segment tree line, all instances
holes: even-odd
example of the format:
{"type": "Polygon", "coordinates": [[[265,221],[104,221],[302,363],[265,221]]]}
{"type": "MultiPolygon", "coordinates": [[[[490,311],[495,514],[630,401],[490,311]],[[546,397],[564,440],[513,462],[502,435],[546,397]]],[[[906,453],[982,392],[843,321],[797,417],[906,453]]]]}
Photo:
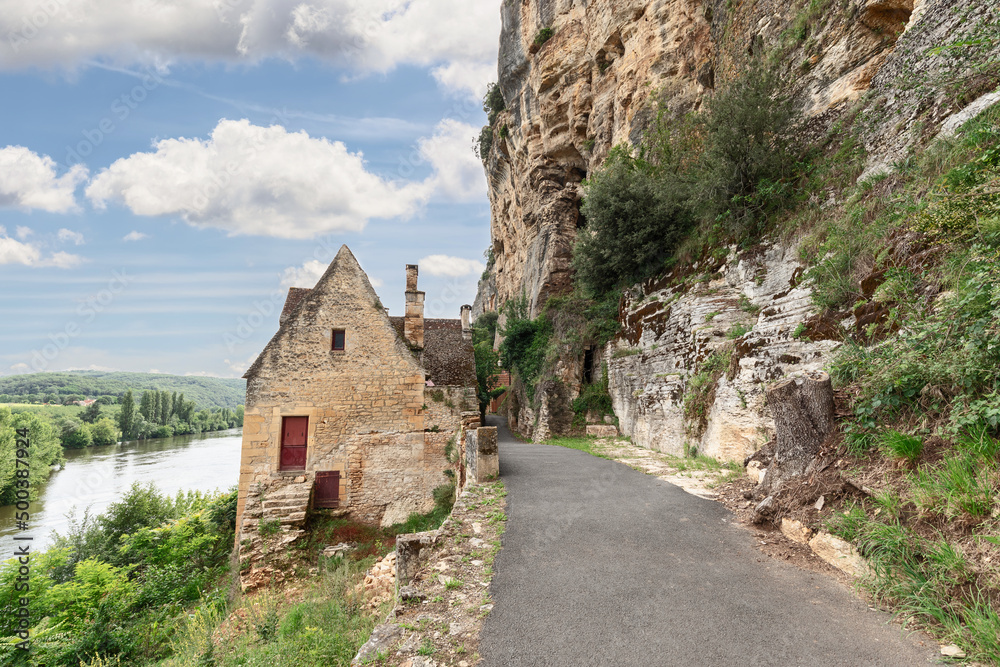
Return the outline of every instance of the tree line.
{"type": "Polygon", "coordinates": [[[165,391],[144,391],[137,405],[133,392],[130,388],[121,399],[121,406],[118,416],[118,426],[124,440],[156,438],[241,427],[243,423],[244,407],[239,405],[234,411],[228,408],[198,410],[196,403],[186,399],[183,393],[165,391]]]}
{"type": "Polygon", "coordinates": [[[106,401],[117,403],[130,388],[133,392],[163,390],[181,392],[201,406],[233,409],[242,402],[245,394],[245,383],[242,379],[121,372],[71,371],[36,373],[0,377],[0,403],[65,404],[69,401],[101,397],[106,401]]]}

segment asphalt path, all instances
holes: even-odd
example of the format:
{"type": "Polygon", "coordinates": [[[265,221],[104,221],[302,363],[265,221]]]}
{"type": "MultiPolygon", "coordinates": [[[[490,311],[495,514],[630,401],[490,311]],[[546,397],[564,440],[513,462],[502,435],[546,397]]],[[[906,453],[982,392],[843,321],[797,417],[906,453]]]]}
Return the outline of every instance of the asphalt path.
{"type": "Polygon", "coordinates": [[[675,486],[617,463],[565,448],[519,443],[496,417],[489,424],[500,424],[500,470],[507,489],[507,525],[491,588],[494,606],[483,627],[479,650],[485,666],[601,665],[754,666],[851,666],[907,667],[934,663],[937,648],[923,636],[905,632],[884,613],[871,610],[857,595],[829,576],[808,572],[769,558],[754,548],[754,536],[718,503],[693,496],[675,486]]]}

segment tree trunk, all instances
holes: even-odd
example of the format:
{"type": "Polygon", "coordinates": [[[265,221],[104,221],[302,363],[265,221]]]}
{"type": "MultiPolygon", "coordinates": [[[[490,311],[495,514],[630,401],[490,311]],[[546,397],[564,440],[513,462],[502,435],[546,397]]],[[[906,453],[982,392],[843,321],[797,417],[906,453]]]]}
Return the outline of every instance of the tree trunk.
{"type": "Polygon", "coordinates": [[[834,399],[831,380],[827,372],[815,371],[796,377],[783,379],[766,388],[766,397],[775,421],[775,440],[774,455],[758,490],[765,495],[774,495],[787,479],[804,473],[819,451],[822,444],[835,428],[834,399]]]}

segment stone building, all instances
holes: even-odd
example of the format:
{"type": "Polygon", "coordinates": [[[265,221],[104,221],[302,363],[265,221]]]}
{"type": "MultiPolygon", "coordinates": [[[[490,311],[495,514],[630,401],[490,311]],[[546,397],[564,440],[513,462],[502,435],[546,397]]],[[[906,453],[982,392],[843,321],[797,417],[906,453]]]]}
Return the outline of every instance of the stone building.
{"type": "Polygon", "coordinates": [[[406,316],[390,318],[352,252],[344,245],[313,289],[290,288],[278,330],[246,374],[247,389],[238,501],[239,544],[251,551],[262,522],[279,523],[288,540],[294,539],[310,507],[336,508],[359,520],[387,525],[405,520],[411,512],[428,512],[433,506],[432,489],[448,482],[446,447],[462,442],[463,412],[476,411],[476,380],[468,306],[462,306],[462,319],[424,319],[423,314],[424,293],[417,290],[418,266],[406,266],[406,316]]]}

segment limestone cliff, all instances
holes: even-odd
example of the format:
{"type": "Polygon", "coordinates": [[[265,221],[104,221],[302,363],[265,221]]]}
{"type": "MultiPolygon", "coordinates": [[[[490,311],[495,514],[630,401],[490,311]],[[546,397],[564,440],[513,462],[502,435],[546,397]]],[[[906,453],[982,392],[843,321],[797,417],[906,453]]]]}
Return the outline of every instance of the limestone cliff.
{"type": "MultiPolygon", "coordinates": [[[[912,144],[932,138],[947,119],[996,88],[1000,75],[999,9],[993,0],[603,0],[503,0],[498,82],[507,107],[495,120],[493,148],[483,157],[489,183],[493,263],[476,304],[477,313],[524,293],[535,314],[548,297],[571,289],[571,249],[581,221],[582,182],[618,143],[637,144],[659,107],[675,114],[698,109],[705,98],[747,66],[749,57],[765,52],[778,57],[813,138],[820,138],[846,118],[857,124],[867,152],[867,173],[887,170],[905,160],[912,144]]],[[[761,404],[761,382],[785,373],[822,364],[835,342],[805,343],[792,335],[801,322],[815,316],[808,287],[797,282],[801,269],[794,240],[757,249],[752,257],[735,255],[709,272],[716,277],[694,289],[646,285],[623,297],[623,335],[606,350],[611,368],[611,390],[623,431],[645,445],[676,450],[684,441],[723,458],[740,458],[762,440],[770,423],[761,404]],[[722,332],[736,321],[753,327],[753,334],[737,342],[733,365],[719,380],[705,424],[693,425],[683,419],[682,397],[699,360],[726,340],[722,332]],[[736,307],[740,296],[760,313],[752,316],[736,307]],[[723,312],[707,322],[708,313],[723,312]]],[[[577,395],[571,379],[580,377],[579,361],[565,360],[560,376],[570,381],[569,397],[577,395]]],[[[520,401],[521,423],[540,419],[520,401]]]]}

